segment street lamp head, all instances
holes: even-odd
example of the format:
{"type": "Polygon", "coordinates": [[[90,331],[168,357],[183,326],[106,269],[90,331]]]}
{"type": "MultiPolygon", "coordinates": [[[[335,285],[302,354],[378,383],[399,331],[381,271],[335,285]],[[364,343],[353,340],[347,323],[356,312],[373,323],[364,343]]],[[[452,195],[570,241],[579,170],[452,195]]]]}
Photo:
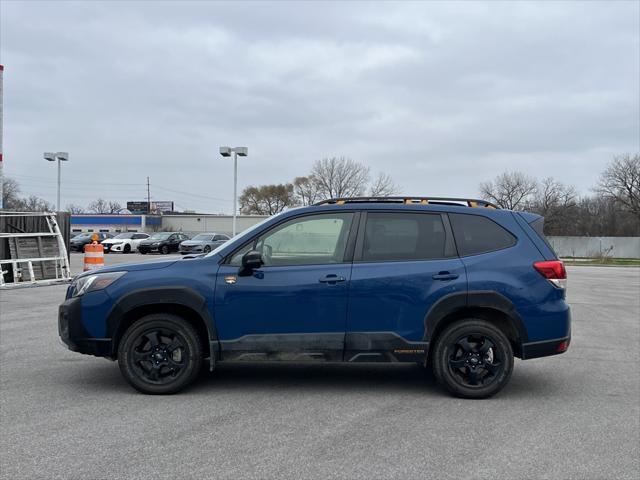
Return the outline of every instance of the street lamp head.
{"type": "Polygon", "coordinates": [[[68,152],[58,152],[55,154],[58,160],[63,161],[68,161],[68,152]]]}
{"type": "Polygon", "coordinates": [[[231,155],[231,148],[227,146],[221,146],[219,150],[220,154],[225,157],[230,157],[231,155]]]}
{"type": "Polygon", "coordinates": [[[52,152],[45,152],[44,155],[44,159],[46,159],[48,161],[54,162],[56,159],[56,154],[52,152]]]}
{"type": "Polygon", "coordinates": [[[234,150],[238,156],[243,156],[243,157],[248,155],[248,148],[246,147],[235,147],[234,150]]]}

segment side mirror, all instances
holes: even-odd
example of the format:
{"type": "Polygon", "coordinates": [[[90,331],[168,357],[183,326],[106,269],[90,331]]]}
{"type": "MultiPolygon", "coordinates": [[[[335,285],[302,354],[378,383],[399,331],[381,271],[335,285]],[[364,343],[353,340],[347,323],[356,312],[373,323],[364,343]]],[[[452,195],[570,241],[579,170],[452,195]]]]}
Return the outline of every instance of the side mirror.
{"type": "Polygon", "coordinates": [[[243,255],[242,260],[242,271],[249,273],[256,269],[260,268],[264,263],[264,261],[261,253],[255,250],[251,250],[243,255]]]}

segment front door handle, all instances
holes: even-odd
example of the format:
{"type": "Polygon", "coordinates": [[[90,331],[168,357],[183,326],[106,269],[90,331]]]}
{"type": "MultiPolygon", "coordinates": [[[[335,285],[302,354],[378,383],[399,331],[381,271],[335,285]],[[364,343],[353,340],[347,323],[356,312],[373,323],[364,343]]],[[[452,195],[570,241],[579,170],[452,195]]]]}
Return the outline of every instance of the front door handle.
{"type": "Polygon", "coordinates": [[[444,271],[434,275],[431,277],[435,280],[440,280],[444,281],[453,280],[457,279],[460,276],[457,274],[453,274],[449,272],[444,271]]]}
{"type": "Polygon", "coordinates": [[[339,282],[343,282],[347,280],[345,279],[347,278],[333,274],[329,274],[322,277],[318,281],[322,283],[327,283],[331,285],[335,284],[339,282]]]}

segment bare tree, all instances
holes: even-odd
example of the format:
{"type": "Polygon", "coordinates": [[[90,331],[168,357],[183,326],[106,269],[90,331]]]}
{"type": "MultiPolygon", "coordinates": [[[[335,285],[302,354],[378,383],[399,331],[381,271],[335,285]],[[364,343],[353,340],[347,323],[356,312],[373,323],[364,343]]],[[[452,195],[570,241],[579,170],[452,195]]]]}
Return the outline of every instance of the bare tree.
{"type": "Polygon", "coordinates": [[[553,235],[561,234],[566,229],[566,225],[572,221],[575,221],[575,216],[577,212],[578,198],[577,192],[573,186],[566,185],[549,177],[542,180],[539,187],[528,208],[537,213],[545,217],[545,233],[553,235]]]}
{"type": "Polygon", "coordinates": [[[613,200],[635,215],[640,217],[640,154],[631,155],[625,154],[614,158],[613,162],[609,165],[601,175],[599,183],[595,191],[613,200]]]}
{"type": "Polygon", "coordinates": [[[311,205],[322,199],[319,190],[318,182],[313,175],[308,175],[310,176],[296,177],[293,182],[294,193],[297,198],[297,202],[301,205],[311,205]]]}
{"type": "Polygon", "coordinates": [[[2,180],[3,188],[2,201],[3,199],[3,208],[10,210],[16,210],[16,206],[19,201],[20,188],[18,183],[15,179],[4,176],[2,180]]]}
{"type": "Polygon", "coordinates": [[[378,175],[371,185],[369,189],[369,195],[375,197],[383,197],[392,196],[399,193],[399,187],[395,184],[393,180],[388,174],[384,173],[379,173],[378,175]]]}
{"type": "Polygon", "coordinates": [[[482,182],[480,185],[480,194],[483,199],[490,201],[498,205],[499,207],[511,210],[521,210],[525,209],[537,190],[537,183],[536,179],[521,172],[506,172],[497,176],[494,181],[482,182]]]}
{"type": "Polygon", "coordinates": [[[23,211],[28,212],[55,212],[55,206],[51,203],[41,198],[31,194],[28,198],[20,199],[16,202],[15,206],[15,210],[23,211]]]}
{"type": "Polygon", "coordinates": [[[273,215],[282,211],[286,208],[296,204],[296,199],[294,193],[294,188],[292,184],[281,184],[277,185],[250,186],[244,189],[242,194],[239,199],[242,214],[273,215]]]}
{"type": "Polygon", "coordinates": [[[370,176],[370,169],[363,164],[348,158],[342,157],[333,157],[316,161],[312,168],[312,176],[317,181],[318,193],[321,198],[355,197],[364,195],[370,176]]]}
{"type": "Polygon", "coordinates": [[[123,208],[119,202],[115,201],[109,201],[107,206],[108,212],[108,213],[113,214],[117,214],[123,208]]]}
{"type": "Polygon", "coordinates": [[[99,197],[98,199],[90,203],[86,208],[92,213],[101,214],[105,214],[109,213],[109,206],[107,201],[99,197]]]}
{"type": "Polygon", "coordinates": [[[68,204],[65,209],[71,214],[81,214],[85,212],[85,208],[80,205],[74,204],[68,204]]]}

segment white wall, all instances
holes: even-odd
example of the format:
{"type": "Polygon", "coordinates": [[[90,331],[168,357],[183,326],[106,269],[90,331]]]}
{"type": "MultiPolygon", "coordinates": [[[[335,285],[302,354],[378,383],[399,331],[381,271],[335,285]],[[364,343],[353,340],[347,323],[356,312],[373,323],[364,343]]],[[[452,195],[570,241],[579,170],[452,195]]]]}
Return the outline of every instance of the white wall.
{"type": "Polygon", "coordinates": [[[550,236],[546,238],[552,246],[559,257],[571,257],[586,258],[604,254],[610,257],[619,258],[640,258],[640,237],[580,237],[558,236],[550,236]]]}
{"type": "MultiPolygon", "coordinates": [[[[164,230],[170,230],[196,233],[197,232],[210,232],[221,233],[231,235],[232,229],[233,217],[224,215],[165,215],[162,219],[162,226],[164,230]]],[[[250,215],[241,215],[237,217],[237,234],[260,222],[268,216],[250,215]]]]}

